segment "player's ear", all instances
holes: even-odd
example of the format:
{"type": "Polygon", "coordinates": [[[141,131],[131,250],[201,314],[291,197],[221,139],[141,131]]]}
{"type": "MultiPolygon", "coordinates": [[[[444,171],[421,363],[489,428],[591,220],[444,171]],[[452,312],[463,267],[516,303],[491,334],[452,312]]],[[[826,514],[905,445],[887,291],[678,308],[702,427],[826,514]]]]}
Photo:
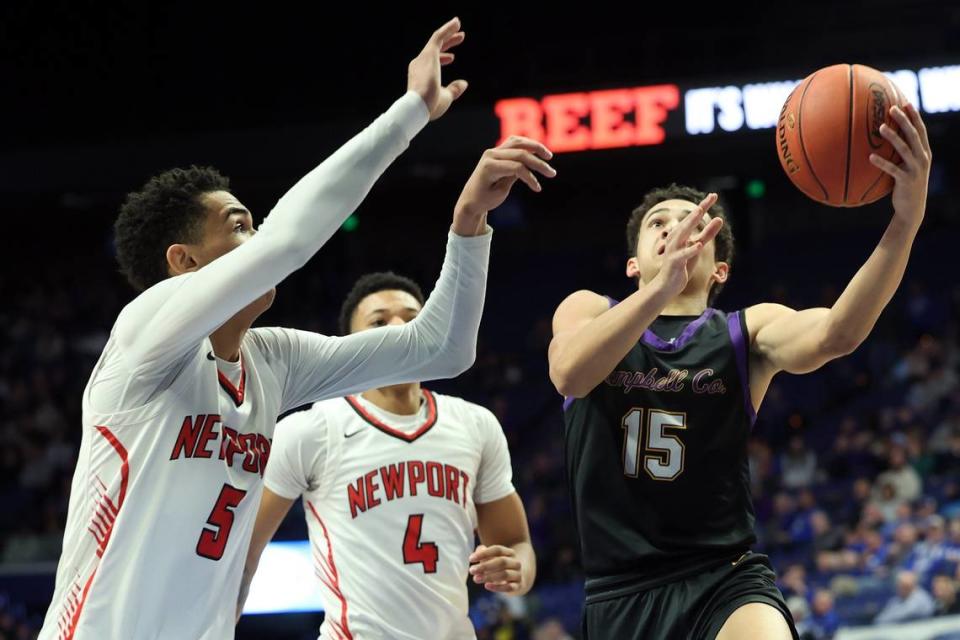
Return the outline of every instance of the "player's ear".
{"type": "Polygon", "coordinates": [[[200,267],[199,263],[194,256],[190,246],[186,244],[179,243],[168,246],[166,256],[168,271],[172,277],[185,273],[195,271],[200,267]]]}
{"type": "Polygon", "coordinates": [[[715,283],[721,284],[726,282],[729,276],[730,271],[730,267],[728,263],[719,261],[714,264],[714,271],[711,278],[715,283]]]}
{"type": "Polygon", "coordinates": [[[632,278],[639,278],[640,274],[639,263],[637,257],[632,257],[627,260],[626,265],[626,272],[627,277],[632,278]]]}

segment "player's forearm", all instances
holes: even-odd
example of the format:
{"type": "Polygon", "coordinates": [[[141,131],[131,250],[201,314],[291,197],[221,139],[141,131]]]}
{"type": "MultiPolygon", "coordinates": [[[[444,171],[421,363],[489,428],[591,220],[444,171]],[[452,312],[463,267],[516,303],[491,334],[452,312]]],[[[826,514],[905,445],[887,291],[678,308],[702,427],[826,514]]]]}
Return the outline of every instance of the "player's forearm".
{"type": "Polygon", "coordinates": [[[521,581],[519,590],[508,595],[523,595],[529,592],[534,584],[536,576],[536,556],[532,544],[528,541],[524,541],[511,546],[521,563],[521,581]]]}
{"type": "Polygon", "coordinates": [[[439,279],[417,318],[402,326],[390,326],[339,337],[328,337],[302,332],[298,334],[300,344],[295,347],[294,368],[290,374],[290,384],[283,401],[285,407],[341,396],[376,387],[409,382],[455,377],[471,366],[475,358],[477,336],[484,303],[492,229],[483,236],[465,238],[449,233],[447,251],[439,279]]]}
{"type": "Polygon", "coordinates": [[[362,201],[377,180],[392,163],[409,145],[414,136],[427,124],[429,115],[422,99],[411,91],[399,99],[383,114],[363,131],[345,144],[326,160],[305,176],[281,198],[259,230],[262,233],[276,226],[282,226],[283,244],[288,251],[300,251],[302,259],[307,259],[330,238],[362,201]]]}
{"type": "Polygon", "coordinates": [[[376,332],[363,332],[355,335],[359,339],[368,338],[376,343],[367,367],[358,369],[337,384],[360,385],[364,388],[406,382],[455,377],[470,367],[475,360],[477,339],[485,298],[488,264],[492,231],[488,228],[484,235],[473,237],[461,237],[452,232],[448,236],[446,256],[436,285],[417,318],[401,327],[386,327],[379,336],[376,332]]]}
{"type": "Polygon", "coordinates": [[[375,121],[302,179],[281,198],[252,239],[191,275],[155,308],[144,314],[144,324],[136,324],[125,332],[124,346],[127,358],[133,366],[152,367],[205,337],[231,317],[301,267],[333,234],[360,203],[386,168],[407,148],[411,139],[427,123],[427,109],[419,96],[409,92],[375,121]]]}
{"type": "Polygon", "coordinates": [[[417,380],[459,375],[473,364],[476,354],[476,345],[485,298],[492,229],[486,226],[484,235],[463,237],[451,232],[448,239],[446,258],[436,285],[417,318],[405,327],[427,346],[417,380]]]}
{"type": "Polygon", "coordinates": [[[248,564],[244,569],[236,606],[235,618],[237,623],[242,615],[243,610],[249,591],[251,583],[257,568],[257,564],[250,565],[248,564]]]}
{"type": "Polygon", "coordinates": [[[882,312],[900,285],[919,226],[918,222],[909,222],[895,217],[889,225],[875,250],[850,282],[826,317],[824,329],[824,341],[828,348],[840,353],[849,353],[862,343],[869,334],[882,312]]]}
{"type": "Polygon", "coordinates": [[[669,291],[654,282],[643,287],[612,308],[596,317],[563,342],[563,346],[550,353],[550,377],[559,392],[567,397],[584,397],[604,380],[637,342],[667,304],[671,296],[669,291]]]}

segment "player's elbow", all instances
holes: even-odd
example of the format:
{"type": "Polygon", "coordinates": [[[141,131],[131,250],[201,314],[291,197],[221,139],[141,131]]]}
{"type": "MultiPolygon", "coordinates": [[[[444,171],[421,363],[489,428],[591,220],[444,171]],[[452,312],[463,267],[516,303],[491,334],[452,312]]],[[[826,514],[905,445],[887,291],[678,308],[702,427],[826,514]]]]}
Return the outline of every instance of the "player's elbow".
{"type": "Polygon", "coordinates": [[[562,395],[566,397],[581,398],[587,395],[595,385],[589,385],[585,380],[569,367],[560,364],[550,363],[549,376],[557,391],[562,395]]]}
{"type": "Polygon", "coordinates": [[[285,264],[289,270],[294,271],[304,267],[320,247],[309,234],[300,232],[296,229],[278,228],[268,228],[264,225],[263,230],[259,231],[256,238],[263,246],[262,250],[271,263],[285,264]]]}
{"type": "Polygon", "coordinates": [[[445,348],[441,348],[435,361],[435,367],[434,376],[438,378],[451,379],[460,376],[472,367],[476,359],[476,343],[452,346],[448,344],[445,348]]]}
{"type": "Polygon", "coordinates": [[[863,341],[863,338],[852,333],[839,331],[834,331],[828,333],[821,342],[820,347],[821,354],[830,360],[848,355],[854,352],[860,345],[863,341]]]}

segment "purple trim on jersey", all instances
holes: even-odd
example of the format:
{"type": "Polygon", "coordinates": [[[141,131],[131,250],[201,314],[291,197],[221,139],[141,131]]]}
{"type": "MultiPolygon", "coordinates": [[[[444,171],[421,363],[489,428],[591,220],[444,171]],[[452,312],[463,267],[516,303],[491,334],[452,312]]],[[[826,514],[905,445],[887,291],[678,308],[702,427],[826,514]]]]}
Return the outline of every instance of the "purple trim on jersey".
{"type": "Polygon", "coordinates": [[[698,318],[691,322],[675,340],[669,341],[665,341],[654,333],[648,328],[644,333],[641,340],[645,343],[660,351],[674,352],[684,347],[693,337],[700,327],[710,319],[717,311],[712,308],[707,308],[698,318]]]}
{"type": "Polygon", "coordinates": [[[748,371],[748,354],[746,341],[741,321],[740,312],[729,313],[727,319],[728,329],[734,348],[738,371],[740,375],[744,398],[744,404],[752,426],[755,422],[757,417],[751,398],[748,371]]]}

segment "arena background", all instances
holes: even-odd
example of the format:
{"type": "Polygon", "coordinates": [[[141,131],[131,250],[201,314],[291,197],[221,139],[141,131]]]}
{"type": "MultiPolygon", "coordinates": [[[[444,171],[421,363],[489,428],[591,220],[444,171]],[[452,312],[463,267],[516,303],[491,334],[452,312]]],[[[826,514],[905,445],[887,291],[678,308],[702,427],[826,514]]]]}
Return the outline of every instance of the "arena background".
{"type": "MultiPolygon", "coordinates": [[[[539,562],[537,587],[522,600],[502,601],[471,589],[471,613],[481,638],[577,638],[582,585],[560,454],[560,402],[546,375],[551,312],[565,295],[581,287],[623,296],[632,285],[623,275],[625,218],[646,189],[673,180],[719,191],[733,218],[738,253],[732,279],[716,305],[729,311],[762,300],[800,307],[831,303],[872,249],[892,211],[888,199],[863,209],[829,209],[807,199],[787,181],[776,158],[773,128],[750,128],[775,98],[747,86],[790,81],[835,62],[861,62],[915,81],[934,154],[927,214],[902,286],[869,339],[856,353],[809,376],[777,378],[764,404],[750,446],[760,550],[770,553],[806,637],[891,638],[879,626],[860,635],[835,629],[869,624],[893,596],[899,570],[911,570],[942,612],[957,611],[960,552],[960,415],[957,254],[960,208],[960,6],[953,2],[876,0],[870,3],[726,3],[709,7],[572,3],[520,7],[512,3],[461,6],[205,5],[171,1],[158,6],[15,2],[0,8],[0,128],[0,206],[3,212],[0,301],[0,638],[33,638],[50,598],[80,431],[80,394],[117,313],[133,294],[115,271],[111,224],[123,195],[158,170],[191,163],[213,164],[232,178],[233,191],[261,218],[288,186],[403,94],[407,64],[433,29],[459,14],[468,36],[446,78],[468,78],[471,88],[443,119],[429,126],[377,185],[349,224],[302,270],[281,285],[277,302],[260,322],[334,332],[339,302],[357,274],[389,268],[413,276],[428,290],[438,274],[452,205],[483,149],[496,144],[502,129],[494,107],[503,99],[670,85],[680,100],[648,145],[557,154],[558,175],[538,196],[520,188],[490,219],[497,231],[477,364],[457,380],[428,386],[482,403],[500,417],[511,444],[516,485],[526,505],[539,562]],[[896,494],[919,478],[921,495],[896,494]]],[[[322,613],[245,615],[237,638],[314,638],[322,613]]],[[[959,620],[945,615],[898,629],[898,638],[960,638],[959,620]]],[[[304,539],[302,512],[293,511],[281,531],[282,540],[304,539]]]]}

